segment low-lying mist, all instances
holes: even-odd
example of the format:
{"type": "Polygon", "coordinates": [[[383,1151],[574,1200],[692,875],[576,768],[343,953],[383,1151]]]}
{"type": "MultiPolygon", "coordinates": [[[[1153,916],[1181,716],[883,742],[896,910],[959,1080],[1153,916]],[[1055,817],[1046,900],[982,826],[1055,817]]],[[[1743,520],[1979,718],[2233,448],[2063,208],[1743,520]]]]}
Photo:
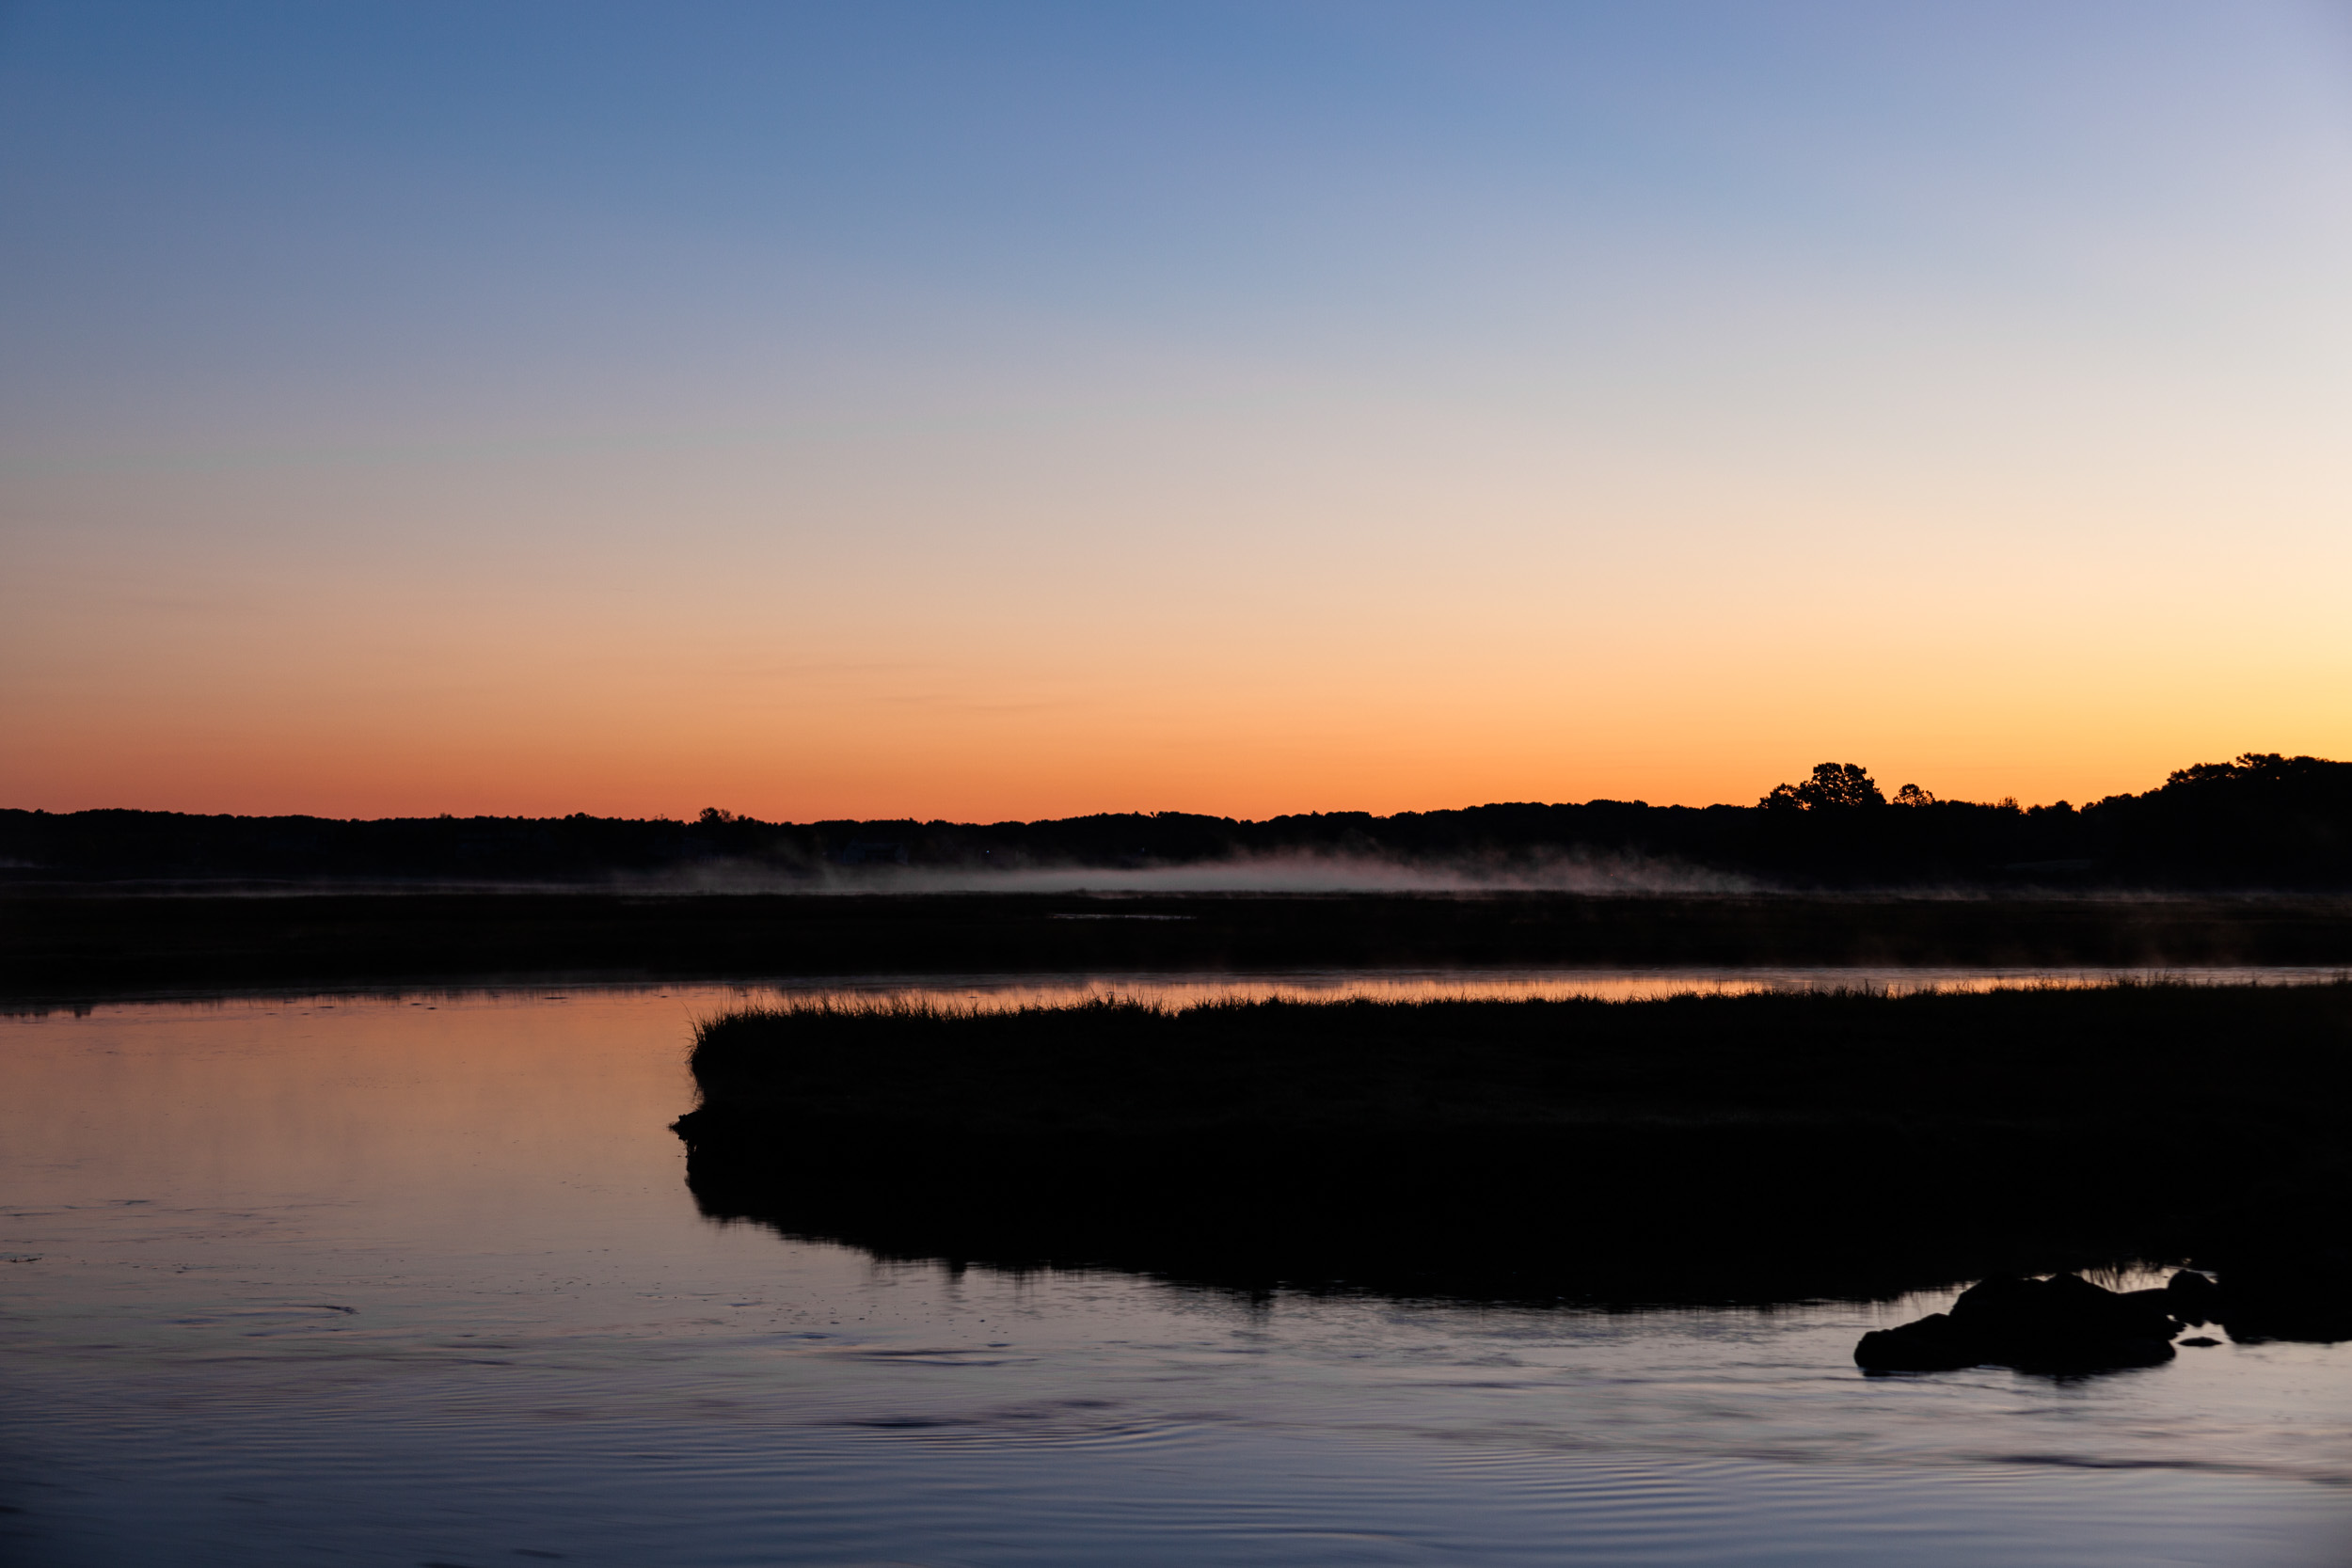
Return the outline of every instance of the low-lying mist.
{"type": "Polygon", "coordinates": [[[1770,890],[1757,879],[1662,859],[1563,851],[1518,858],[1405,859],[1372,855],[1303,853],[1248,856],[1170,864],[1105,867],[1070,863],[992,866],[822,866],[789,872],[754,862],[715,861],[615,879],[612,885],[644,892],[902,894],[1026,893],[1042,894],[1455,894],[1540,892],[1628,896],[1755,894],[1770,890]]]}

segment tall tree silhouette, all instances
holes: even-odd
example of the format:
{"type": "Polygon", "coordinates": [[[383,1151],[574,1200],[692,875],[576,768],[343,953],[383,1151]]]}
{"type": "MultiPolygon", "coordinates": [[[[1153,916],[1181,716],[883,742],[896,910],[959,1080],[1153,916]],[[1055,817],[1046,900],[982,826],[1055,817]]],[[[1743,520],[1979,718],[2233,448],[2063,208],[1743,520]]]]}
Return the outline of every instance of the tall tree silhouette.
{"type": "Polygon", "coordinates": [[[1861,765],[1825,762],[1815,765],[1810,778],[1802,784],[1781,784],[1758,802],[1762,807],[1778,809],[1828,810],[1886,805],[1884,795],[1861,765]]]}

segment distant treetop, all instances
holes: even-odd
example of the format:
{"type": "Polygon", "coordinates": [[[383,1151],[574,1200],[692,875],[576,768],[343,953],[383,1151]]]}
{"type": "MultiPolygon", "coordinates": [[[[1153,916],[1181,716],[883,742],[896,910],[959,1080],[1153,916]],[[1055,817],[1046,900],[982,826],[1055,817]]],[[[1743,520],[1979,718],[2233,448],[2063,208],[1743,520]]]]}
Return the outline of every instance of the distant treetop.
{"type": "Polygon", "coordinates": [[[2229,763],[2201,763],[2169,773],[2165,789],[2225,783],[2278,784],[2314,783],[2343,778],[2352,765],[2306,755],[2287,757],[2280,753],[2243,753],[2229,763]]]}
{"type": "MultiPolygon", "coordinates": [[[[1886,805],[1885,797],[1866,770],[1859,764],[1817,763],[1809,779],[1800,784],[1780,784],[1758,802],[1764,808],[1815,811],[1886,805]]],[[[1912,795],[1924,795],[1914,785],[1904,786],[1912,795]]]]}

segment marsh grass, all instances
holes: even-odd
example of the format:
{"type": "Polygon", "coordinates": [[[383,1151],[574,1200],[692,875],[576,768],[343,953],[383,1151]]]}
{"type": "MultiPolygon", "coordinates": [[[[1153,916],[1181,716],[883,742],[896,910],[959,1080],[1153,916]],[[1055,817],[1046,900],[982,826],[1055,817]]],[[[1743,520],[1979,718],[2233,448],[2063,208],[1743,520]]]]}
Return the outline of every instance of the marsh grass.
{"type": "Polygon", "coordinates": [[[1567,1280],[1712,1278],[1704,1294],[1863,1293],[1991,1270],[2215,1255],[2333,1226],[2346,1187],[2345,1113],[2352,1101],[2352,984],[2267,987],[2142,983],[1972,991],[1694,994],[1650,1001],[1219,1001],[1177,1009],[1105,995],[1076,1006],[980,1010],[905,999],[770,1005],[701,1021],[690,1059],[704,1102],[678,1123],[705,1209],[916,1254],[1105,1262],[1205,1277],[1447,1280],[1454,1289],[1536,1295],[1567,1280]]]}

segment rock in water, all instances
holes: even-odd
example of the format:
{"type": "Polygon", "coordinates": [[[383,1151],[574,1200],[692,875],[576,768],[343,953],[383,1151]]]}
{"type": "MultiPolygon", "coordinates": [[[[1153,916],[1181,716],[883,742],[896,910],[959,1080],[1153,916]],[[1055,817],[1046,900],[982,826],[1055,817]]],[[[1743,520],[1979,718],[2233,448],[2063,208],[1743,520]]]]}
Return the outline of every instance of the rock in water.
{"type": "Polygon", "coordinates": [[[2221,1291],[2210,1275],[2184,1268],[2174,1274],[2164,1288],[2168,1311],[2187,1324],[2201,1324],[2219,1318],[2221,1291]]]}
{"type": "Polygon", "coordinates": [[[1946,1314],[1938,1313],[1895,1328],[1866,1333],[1855,1349],[1854,1358],[1859,1366],[1871,1370],[1944,1370],[1976,1365],[1984,1359],[1981,1348],[1946,1314]]]}
{"type": "Polygon", "coordinates": [[[2180,1326],[2167,1311],[2146,1301],[2110,1291],[2071,1274],[2043,1279],[2000,1275],[1979,1283],[1959,1297],[1948,1315],[1938,1314],[1892,1329],[1866,1334],[1854,1351],[1856,1363],[1872,1370],[1932,1370],[1989,1363],[2033,1370],[2070,1371],[2151,1365],[2173,1358],[2171,1338],[2180,1326]]]}
{"type": "Polygon", "coordinates": [[[2336,1243],[2306,1243],[2299,1245],[2253,1249],[2224,1266],[2214,1309],[2208,1315],[2228,1326],[2232,1338],[2241,1342],[2269,1338],[2336,1343],[2352,1338],[2352,1250],[2336,1243]]]}
{"type": "Polygon", "coordinates": [[[1990,1348],[1988,1359],[2021,1368],[2060,1370],[2155,1364],[2173,1357],[2171,1339],[2180,1325],[2162,1308],[2106,1290],[2069,1273],[2043,1279],[1994,1277],[1962,1293],[1950,1315],[1969,1334],[1990,1348]]]}

